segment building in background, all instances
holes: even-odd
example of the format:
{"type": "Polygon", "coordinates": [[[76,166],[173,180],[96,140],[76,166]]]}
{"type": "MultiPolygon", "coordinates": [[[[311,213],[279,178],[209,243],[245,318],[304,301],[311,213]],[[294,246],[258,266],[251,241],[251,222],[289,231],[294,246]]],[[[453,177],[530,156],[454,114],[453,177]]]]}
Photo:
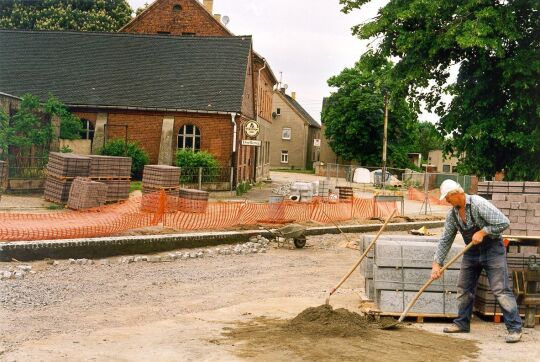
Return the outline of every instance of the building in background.
{"type": "Polygon", "coordinates": [[[436,172],[449,173],[456,173],[456,167],[458,163],[458,158],[453,156],[449,157],[444,157],[442,150],[431,150],[428,155],[428,163],[431,168],[436,172]]]}
{"type": "MultiPolygon", "coordinates": [[[[157,34],[175,36],[195,36],[228,37],[235,35],[227,29],[228,18],[213,13],[214,0],[203,0],[202,3],[196,0],[156,0],[136,17],[118,31],[129,33],[157,34]]],[[[239,154],[238,165],[241,169],[240,172],[247,172],[245,168],[250,168],[250,180],[261,180],[269,177],[270,159],[269,155],[270,143],[270,132],[272,120],[272,93],[277,80],[266,59],[252,50],[251,55],[252,68],[250,75],[252,79],[252,86],[254,91],[255,111],[254,119],[258,122],[260,130],[255,140],[260,141],[260,146],[248,145],[239,145],[239,154]]],[[[247,122],[243,122],[237,127],[242,131],[247,122]]],[[[217,49],[214,57],[224,57],[217,49]]],[[[249,98],[244,102],[252,102],[249,98]]]]}
{"type": "Polygon", "coordinates": [[[319,124],[296,100],[296,95],[293,91],[291,96],[287,95],[284,87],[273,92],[273,104],[274,108],[273,115],[274,119],[270,137],[271,150],[270,155],[270,164],[272,168],[313,169],[313,162],[318,161],[320,153],[320,146],[321,128],[319,124]]]}

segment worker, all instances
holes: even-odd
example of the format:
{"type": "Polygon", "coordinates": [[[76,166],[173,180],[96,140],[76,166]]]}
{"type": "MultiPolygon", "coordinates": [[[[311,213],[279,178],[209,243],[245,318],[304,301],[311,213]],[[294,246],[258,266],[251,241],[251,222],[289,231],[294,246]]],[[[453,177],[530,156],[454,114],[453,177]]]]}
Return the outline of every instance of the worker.
{"type": "Polygon", "coordinates": [[[443,333],[469,333],[476,287],[481,271],[485,269],[489,282],[491,291],[495,296],[503,312],[504,320],[508,333],[505,338],[506,343],[514,343],[520,341],[522,333],[522,323],[515,297],[509,285],[509,281],[505,247],[502,240],[501,234],[509,225],[509,219],[490,202],[478,195],[468,195],[458,183],[449,179],[445,179],[440,186],[440,199],[445,200],[453,206],[447,215],[443,231],[434,258],[431,275],[434,280],[441,277],[441,268],[455,238],[457,231],[461,233],[466,244],[475,244],[463,255],[458,281],[458,316],[449,327],[444,328],[443,333]]]}

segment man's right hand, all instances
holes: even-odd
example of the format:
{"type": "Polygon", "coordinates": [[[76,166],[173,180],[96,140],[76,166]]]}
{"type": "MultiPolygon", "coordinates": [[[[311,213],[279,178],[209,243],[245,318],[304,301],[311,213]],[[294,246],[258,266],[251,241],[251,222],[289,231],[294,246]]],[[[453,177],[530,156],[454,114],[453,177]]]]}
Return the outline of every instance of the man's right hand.
{"type": "Polygon", "coordinates": [[[431,279],[436,280],[440,278],[442,274],[441,271],[442,266],[437,263],[438,262],[433,262],[432,266],[431,279]]]}

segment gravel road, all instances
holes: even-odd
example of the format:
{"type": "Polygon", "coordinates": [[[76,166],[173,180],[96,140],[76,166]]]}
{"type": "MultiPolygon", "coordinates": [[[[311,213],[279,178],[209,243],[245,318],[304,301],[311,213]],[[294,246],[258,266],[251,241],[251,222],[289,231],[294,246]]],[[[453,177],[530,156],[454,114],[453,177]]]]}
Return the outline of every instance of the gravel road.
{"type": "MultiPolygon", "coordinates": [[[[306,308],[324,303],[325,295],[359,257],[359,252],[346,247],[343,235],[309,236],[305,249],[271,248],[268,252],[242,255],[227,255],[152,263],[148,262],[119,263],[120,258],[110,258],[108,264],[77,265],[62,261],[57,265],[40,262],[29,263],[33,272],[20,279],[0,280],[0,360],[11,361],[95,360],[100,361],[156,360],[163,361],[233,361],[246,359],[236,354],[236,344],[222,341],[223,328],[232,326],[239,321],[249,321],[252,317],[291,318],[306,308]]],[[[502,342],[504,326],[476,320],[471,334],[464,337],[477,343],[480,350],[479,360],[540,360],[540,329],[527,330],[522,343],[510,346],[502,342]]],[[[332,305],[357,311],[363,282],[359,273],[355,273],[332,298],[332,305]]],[[[438,332],[443,328],[442,324],[427,323],[411,327],[438,332]]],[[[6,269],[17,263],[0,263],[0,269],[6,269]]],[[[359,235],[348,234],[355,241],[359,235]]],[[[293,360],[303,360],[297,356],[293,360]]]]}

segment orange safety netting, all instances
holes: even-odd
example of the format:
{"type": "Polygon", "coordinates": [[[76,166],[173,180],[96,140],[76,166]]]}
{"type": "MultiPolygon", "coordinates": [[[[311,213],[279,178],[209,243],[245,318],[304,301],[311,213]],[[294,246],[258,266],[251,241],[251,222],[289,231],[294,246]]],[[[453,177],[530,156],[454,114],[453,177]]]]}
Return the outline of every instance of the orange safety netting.
{"type": "MultiPolygon", "coordinates": [[[[411,187],[411,188],[408,189],[408,199],[410,200],[423,201],[425,200],[425,192],[411,187]]],[[[438,198],[431,196],[428,195],[428,199],[430,203],[430,204],[441,205],[449,206],[451,205],[444,200],[439,200],[438,198]]]]}
{"type": "Polygon", "coordinates": [[[285,221],[330,223],[353,219],[367,219],[371,217],[386,217],[396,206],[395,202],[377,202],[372,199],[358,199],[336,202],[316,198],[311,202],[299,202],[285,201],[278,204],[238,202],[208,202],[204,206],[205,212],[198,213],[178,211],[178,198],[161,192],[134,197],[122,203],[100,207],[84,211],[70,211],[58,213],[34,214],[0,214],[0,241],[29,240],[41,240],[95,237],[112,235],[127,230],[155,225],[162,222],[163,226],[181,230],[214,229],[236,226],[285,221]]]}

